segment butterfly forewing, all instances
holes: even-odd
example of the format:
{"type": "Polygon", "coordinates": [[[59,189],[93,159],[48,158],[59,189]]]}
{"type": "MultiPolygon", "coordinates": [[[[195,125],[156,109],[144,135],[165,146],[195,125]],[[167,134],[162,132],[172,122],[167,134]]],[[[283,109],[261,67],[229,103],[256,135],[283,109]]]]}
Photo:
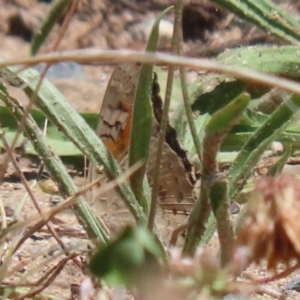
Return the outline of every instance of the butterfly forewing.
{"type": "Polygon", "coordinates": [[[120,157],[127,154],[129,145],[131,121],[132,114],[133,102],[135,95],[136,85],[140,71],[140,66],[133,64],[123,64],[116,67],[112,75],[107,88],[102,105],[98,125],[96,131],[104,143],[116,159],[120,159],[120,157]]]}

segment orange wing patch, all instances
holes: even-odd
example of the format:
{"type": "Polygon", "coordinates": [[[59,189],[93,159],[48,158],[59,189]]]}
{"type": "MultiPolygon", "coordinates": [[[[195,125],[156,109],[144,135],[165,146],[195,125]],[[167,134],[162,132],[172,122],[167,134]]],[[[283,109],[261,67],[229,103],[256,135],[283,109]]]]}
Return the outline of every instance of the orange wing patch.
{"type": "Polygon", "coordinates": [[[102,115],[103,121],[101,132],[99,135],[106,146],[115,158],[118,159],[126,154],[127,150],[129,147],[131,127],[132,111],[132,107],[121,102],[119,106],[116,110],[112,108],[102,108],[102,115]],[[109,118],[106,117],[109,116],[109,118]]]}
{"type": "Polygon", "coordinates": [[[126,155],[128,150],[130,138],[132,111],[136,86],[140,70],[140,66],[136,64],[122,64],[116,68],[112,75],[107,88],[101,108],[99,122],[96,131],[112,154],[116,159],[120,159],[126,155]]]}

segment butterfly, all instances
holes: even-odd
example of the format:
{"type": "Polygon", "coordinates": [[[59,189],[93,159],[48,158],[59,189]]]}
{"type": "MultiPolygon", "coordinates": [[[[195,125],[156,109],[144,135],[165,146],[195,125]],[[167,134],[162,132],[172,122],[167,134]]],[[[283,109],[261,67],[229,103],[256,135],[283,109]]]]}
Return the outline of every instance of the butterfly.
{"type": "MultiPolygon", "coordinates": [[[[192,206],[195,200],[194,189],[195,181],[193,172],[193,168],[187,157],[187,153],[181,146],[177,138],[176,130],[168,123],[160,168],[159,198],[158,201],[159,207],[157,213],[157,224],[158,230],[165,231],[162,235],[168,238],[175,227],[186,221],[186,213],[192,206]]],[[[138,82],[141,66],[133,63],[125,63],[116,67],[109,81],[100,112],[96,132],[111,153],[124,169],[128,168],[128,155],[130,140],[130,135],[135,133],[131,125],[136,88],[138,82]]],[[[123,225],[134,221],[128,219],[128,213],[122,201],[116,192],[110,192],[105,195],[93,200],[94,205],[103,212],[102,217],[109,230],[115,232],[123,225]],[[125,214],[126,218],[122,218],[125,214]]],[[[152,101],[153,111],[152,134],[150,145],[150,151],[146,171],[150,187],[153,183],[158,137],[162,115],[162,109],[163,103],[160,94],[160,88],[158,82],[157,75],[154,73],[152,88],[152,101]]],[[[93,165],[90,170],[89,179],[94,181],[99,175],[93,165]]]]}

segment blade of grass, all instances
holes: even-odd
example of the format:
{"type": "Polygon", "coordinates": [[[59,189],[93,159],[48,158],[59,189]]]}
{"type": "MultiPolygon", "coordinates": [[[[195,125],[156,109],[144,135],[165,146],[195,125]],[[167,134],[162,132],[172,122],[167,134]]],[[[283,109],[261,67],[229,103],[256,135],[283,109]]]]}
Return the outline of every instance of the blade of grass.
{"type": "Polygon", "coordinates": [[[37,32],[35,35],[31,44],[31,55],[35,55],[37,53],[41,46],[44,42],[51,31],[55,24],[63,14],[64,13],[66,8],[72,3],[72,0],[56,0],[52,5],[50,11],[46,17],[45,18],[41,27],[37,32]]]}
{"type": "MultiPolygon", "coordinates": [[[[141,161],[143,162],[143,166],[130,177],[131,186],[137,200],[147,214],[149,213],[150,199],[150,195],[146,195],[144,192],[144,184],[146,168],[146,163],[149,155],[150,141],[152,133],[152,118],[153,112],[151,98],[152,87],[153,65],[149,65],[143,64],[141,68],[134,104],[132,123],[131,127],[133,131],[131,135],[129,157],[129,167],[132,166],[141,161]]],[[[171,7],[163,11],[157,18],[153,26],[147,46],[147,51],[151,52],[155,52],[157,48],[159,35],[159,26],[161,19],[173,8],[171,7]]]]}
{"type": "MultiPolygon", "coordinates": [[[[58,186],[63,196],[66,197],[76,193],[77,189],[67,171],[59,158],[55,153],[45,142],[43,134],[30,115],[26,121],[25,130],[28,137],[34,145],[37,152],[43,159],[47,168],[58,186]]],[[[82,197],[78,197],[78,202],[75,207],[79,221],[83,226],[92,240],[99,239],[103,244],[107,241],[105,234],[105,230],[103,230],[87,204],[82,197]]],[[[18,102],[18,101],[8,95],[3,86],[0,90],[0,95],[1,99],[14,116],[19,120],[23,117],[23,107],[18,102]]]]}
{"type": "Polygon", "coordinates": [[[214,216],[215,214],[218,235],[220,244],[221,255],[220,259],[222,268],[223,267],[229,264],[231,260],[234,238],[234,233],[232,224],[230,220],[230,214],[228,192],[228,180],[225,174],[220,173],[216,177],[213,182],[209,190],[209,196],[212,209],[214,216]]]}
{"type": "Polygon", "coordinates": [[[263,29],[293,44],[300,44],[299,22],[272,2],[269,0],[213,0],[218,4],[231,11],[235,14],[244,19],[253,23],[263,29]]]}
{"type": "MultiPolygon", "coordinates": [[[[154,174],[154,180],[152,188],[151,206],[149,216],[148,227],[151,231],[154,225],[154,221],[156,214],[156,209],[158,201],[159,191],[160,167],[162,156],[165,139],[166,131],[168,120],[168,114],[170,106],[171,100],[173,82],[174,74],[174,67],[170,67],[168,71],[168,75],[167,79],[165,96],[162,115],[162,119],[160,125],[159,137],[158,137],[156,157],[155,167],[154,174]]],[[[175,20],[172,41],[172,52],[175,53],[176,47],[175,41],[176,37],[176,31],[179,25],[178,22],[178,11],[176,6],[175,9],[175,20]]]]}
{"type": "Polygon", "coordinates": [[[292,154],[291,147],[289,147],[283,154],[278,161],[269,168],[268,172],[268,176],[275,176],[277,174],[281,173],[288,159],[291,155],[292,154]]]}

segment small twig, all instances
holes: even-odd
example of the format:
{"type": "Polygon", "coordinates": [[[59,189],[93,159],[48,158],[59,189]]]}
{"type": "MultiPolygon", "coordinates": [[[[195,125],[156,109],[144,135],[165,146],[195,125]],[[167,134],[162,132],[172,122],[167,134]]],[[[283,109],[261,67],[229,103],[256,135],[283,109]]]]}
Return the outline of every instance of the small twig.
{"type": "Polygon", "coordinates": [[[242,293],[246,295],[251,295],[254,293],[262,294],[266,294],[276,299],[284,300],[284,294],[280,291],[279,291],[272,287],[268,286],[263,286],[250,282],[239,281],[235,281],[233,282],[228,283],[228,288],[229,286],[228,292],[232,294],[237,295],[242,293]]]}
{"type": "Polygon", "coordinates": [[[1,222],[1,230],[2,230],[6,228],[7,228],[7,220],[5,210],[3,203],[2,198],[0,198],[0,206],[1,222]]]}
{"type": "MultiPolygon", "coordinates": [[[[13,250],[14,252],[14,253],[20,248],[22,244],[36,232],[40,230],[46,223],[49,219],[50,218],[42,218],[42,220],[40,220],[33,226],[22,235],[24,236],[21,237],[16,245],[13,250]]],[[[23,226],[24,227],[27,225],[23,226]]],[[[40,214],[39,215],[40,217],[40,214]]]]}
{"type": "Polygon", "coordinates": [[[8,240],[8,239],[7,235],[4,235],[5,241],[6,242],[3,246],[4,250],[2,251],[1,252],[1,257],[0,276],[0,282],[1,282],[7,277],[8,271],[8,267],[10,263],[13,256],[14,250],[15,247],[19,239],[19,233],[13,236],[11,240],[8,240]],[[9,242],[10,246],[8,248],[8,244],[9,242]],[[5,253],[2,252],[6,251],[5,252],[5,253]]]}
{"type": "Polygon", "coordinates": [[[252,275],[247,272],[244,272],[242,275],[243,278],[249,279],[254,282],[259,284],[263,284],[268,283],[272,281],[278,280],[282,278],[284,278],[288,276],[295,271],[300,268],[300,264],[298,262],[297,264],[279,273],[277,273],[271,276],[269,276],[262,278],[254,278],[256,277],[252,275]]]}
{"type": "MultiPolygon", "coordinates": [[[[201,146],[196,128],[194,121],[193,114],[190,101],[187,87],[186,70],[184,66],[180,66],[179,68],[180,72],[180,77],[182,89],[182,92],[187,119],[195,147],[196,151],[200,164],[201,165],[202,165],[201,146]]],[[[177,4],[181,13],[180,14],[180,29],[178,33],[178,39],[177,43],[178,51],[178,55],[182,56],[183,54],[183,46],[182,48],[183,43],[182,22],[182,20],[183,0],[177,0],[177,4]]]]}
{"type": "MultiPolygon", "coordinates": [[[[168,122],[168,116],[171,100],[173,84],[174,73],[175,67],[170,65],[168,72],[167,82],[166,86],[165,99],[163,107],[162,117],[161,121],[159,125],[159,132],[155,162],[155,165],[153,178],[154,178],[152,187],[151,204],[149,216],[148,227],[151,231],[153,229],[155,216],[156,216],[156,208],[158,204],[159,191],[160,169],[163,152],[163,150],[168,122]]],[[[181,11],[175,7],[175,20],[173,32],[172,43],[172,53],[176,54],[176,46],[178,37],[178,33],[180,29],[181,24],[180,20],[181,16],[181,11]]]]}
{"type": "Polygon", "coordinates": [[[32,66],[42,62],[55,63],[63,61],[71,61],[89,64],[101,63],[105,62],[107,64],[125,62],[143,63],[163,65],[183,66],[195,70],[206,70],[204,71],[226,74],[239,79],[272,87],[277,87],[296,94],[300,95],[300,84],[292,80],[258,71],[243,67],[238,67],[221,63],[214,60],[193,58],[162,53],[155,53],[131,50],[112,50],[86,49],[84,50],[73,50],[40,55],[33,58],[28,58],[12,59],[4,61],[0,61],[0,68],[11,66],[23,65],[32,66]]]}
{"type": "Polygon", "coordinates": [[[56,51],[58,48],[70,24],[71,20],[74,15],[79,4],[80,0],[73,0],[69,10],[68,11],[64,19],[63,23],[60,28],[60,30],[58,34],[58,37],[56,41],[53,46],[52,51],[56,51]]]}
{"type": "MultiPolygon", "coordinates": [[[[41,218],[40,214],[33,216],[24,221],[20,221],[11,229],[16,230],[24,228],[34,221],[39,222],[34,226],[38,226],[40,228],[50,219],[63,210],[73,205],[78,198],[78,197],[82,196],[86,193],[93,187],[99,183],[103,179],[99,178],[94,181],[88,184],[70,197],[55,207],[43,212],[43,216],[41,218]]],[[[123,182],[128,179],[131,174],[137,170],[141,166],[138,164],[129,170],[125,171],[120,177],[108,183],[101,187],[98,191],[98,195],[104,194],[110,191],[123,182]]],[[[29,234],[30,237],[30,233],[29,234]]]]}
{"type": "Polygon", "coordinates": [[[273,287],[269,286],[258,285],[258,289],[257,293],[264,294],[268,295],[274,298],[282,300],[285,299],[284,294],[282,291],[279,291],[273,287]]]}

